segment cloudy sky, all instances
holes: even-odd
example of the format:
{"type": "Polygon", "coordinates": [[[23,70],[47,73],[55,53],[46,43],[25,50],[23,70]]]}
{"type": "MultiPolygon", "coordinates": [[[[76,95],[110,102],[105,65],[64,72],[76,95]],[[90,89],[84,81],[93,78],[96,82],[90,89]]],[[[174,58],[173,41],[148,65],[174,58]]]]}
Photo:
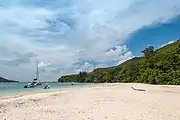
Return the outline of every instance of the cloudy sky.
{"type": "Polygon", "coordinates": [[[79,72],[80,71],[90,71],[95,68],[100,67],[112,66],[120,63],[135,56],[139,56],[141,55],[140,51],[149,45],[153,45],[157,48],[165,44],[170,43],[180,37],[180,0],[5,0],[1,0],[0,3],[0,60],[0,76],[15,80],[24,81],[30,81],[35,75],[35,68],[36,60],[39,60],[41,81],[55,81],[62,75],[79,72]]]}

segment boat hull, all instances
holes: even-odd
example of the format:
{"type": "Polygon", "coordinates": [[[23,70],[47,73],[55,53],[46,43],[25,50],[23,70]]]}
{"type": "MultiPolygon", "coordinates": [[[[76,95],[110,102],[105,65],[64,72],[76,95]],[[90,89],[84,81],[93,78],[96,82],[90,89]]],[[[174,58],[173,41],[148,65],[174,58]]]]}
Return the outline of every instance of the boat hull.
{"type": "Polygon", "coordinates": [[[34,88],[34,87],[42,85],[42,83],[38,83],[32,84],[32,83],[29,85],[25,85],[24,88],[34,88]]]}
{"type": "Polygon", "coordinates": [[[36,86],[33,86],[25,85],[24,88],[34,88],[36,86]]]}
{"type": "Polygon", "coordinates": [[[43,88],[45,89],[50,89],[50,86],[48,85],[43,88]]]}
{"type": "Polygon", "coordinates": [[[42,85],[42,83],[37,83],[37,87],[38,86],[42,85]]]}

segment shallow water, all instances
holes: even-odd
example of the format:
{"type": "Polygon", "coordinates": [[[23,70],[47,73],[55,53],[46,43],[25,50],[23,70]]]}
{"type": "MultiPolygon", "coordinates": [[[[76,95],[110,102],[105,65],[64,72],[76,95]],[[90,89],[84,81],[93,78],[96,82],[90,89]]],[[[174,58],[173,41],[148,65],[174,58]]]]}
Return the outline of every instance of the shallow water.
{"type": "MultiPolygon", "coordinates": [[[[34,91],[40,92],[53,91],[61,88],[65,88],[72,87],[71,84],[72,83],[59,83],[57,82],[49,83],[51,87],[50,89],[43,89],[43,87],[44,87],[46,83],[42,83],[42,85],[40,86],[38,86],[34,88],[24,88],[24,85],[28,83],[22,82],[18,82],[20,83],[0,83],[0,95],[5,94],[5,95],[8,94],[15,94],[27,92],[34,91]]],[[[75,86],[84,86],[89,85],[89,83],[75,83],[75,86]]]]}

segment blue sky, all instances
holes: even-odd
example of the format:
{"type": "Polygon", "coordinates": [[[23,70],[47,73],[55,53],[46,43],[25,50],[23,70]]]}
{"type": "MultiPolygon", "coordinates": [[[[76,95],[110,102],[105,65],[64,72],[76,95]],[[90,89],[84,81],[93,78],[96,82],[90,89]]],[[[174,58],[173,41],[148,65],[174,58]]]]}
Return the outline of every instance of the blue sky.
{"type": "Polygon", "coordinates": [[[4,1],[0,1],[0,32],[1,36],[0,49],[0,76],[22,81],[29,81],[35,76],[35,62],[38,58],[41,72],[41,79],[44,81],[55,81],[62,75],[73,73],[77,73],[80,71],[90,71],[98,67],[104,67],[116,65],[122,63],[122,62],[135,56],[141,55],[140,51],[149,45],[153,45],[157,48],[165,44],[171,43],[174,40],[178,39],[180,35],[180,11],[180,0],[123,0],[44,0],[8,0],[4,1]]]}
{"type": "Polygon", "coordinates": [[[180,16],[178,16],[168,21],[170,22],[158,24],[147,26],[149,27],[145,27],[135,32],[128,38],[127,45],[134,55],[137,56],[141,55],[140,51],[144,49],[147,45],[151,45],[155,47],[156,49],[160,47],[160,46],[169,42],[174,41],[178,39],[180,39],[180,16]]]}

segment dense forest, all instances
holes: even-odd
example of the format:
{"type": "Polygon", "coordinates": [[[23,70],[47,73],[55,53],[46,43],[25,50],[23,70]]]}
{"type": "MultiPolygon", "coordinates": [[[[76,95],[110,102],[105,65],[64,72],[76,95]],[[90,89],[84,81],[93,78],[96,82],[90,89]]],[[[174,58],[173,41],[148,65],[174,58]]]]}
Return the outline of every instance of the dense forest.
{"type": "Polygon", "coordinates": [[[141,51],[144,55],[141,57],[135,57],[117,66],[105,68],[98,68],[89,73],[83,72],[78,73],[80,74],[69,75],[63,76],[57,80],[60,82],[85,82],[102,83],[107,82],[111,83],[118,82],[126,83],[131,82],[143,83],[156,84],[162,84],[179,85],[180,83],[180,40],[177,40],[177,41],[171,44],[165,46],[159,49],[155,50],[153,46],[150,46],[142,51],[141,51]]]}

